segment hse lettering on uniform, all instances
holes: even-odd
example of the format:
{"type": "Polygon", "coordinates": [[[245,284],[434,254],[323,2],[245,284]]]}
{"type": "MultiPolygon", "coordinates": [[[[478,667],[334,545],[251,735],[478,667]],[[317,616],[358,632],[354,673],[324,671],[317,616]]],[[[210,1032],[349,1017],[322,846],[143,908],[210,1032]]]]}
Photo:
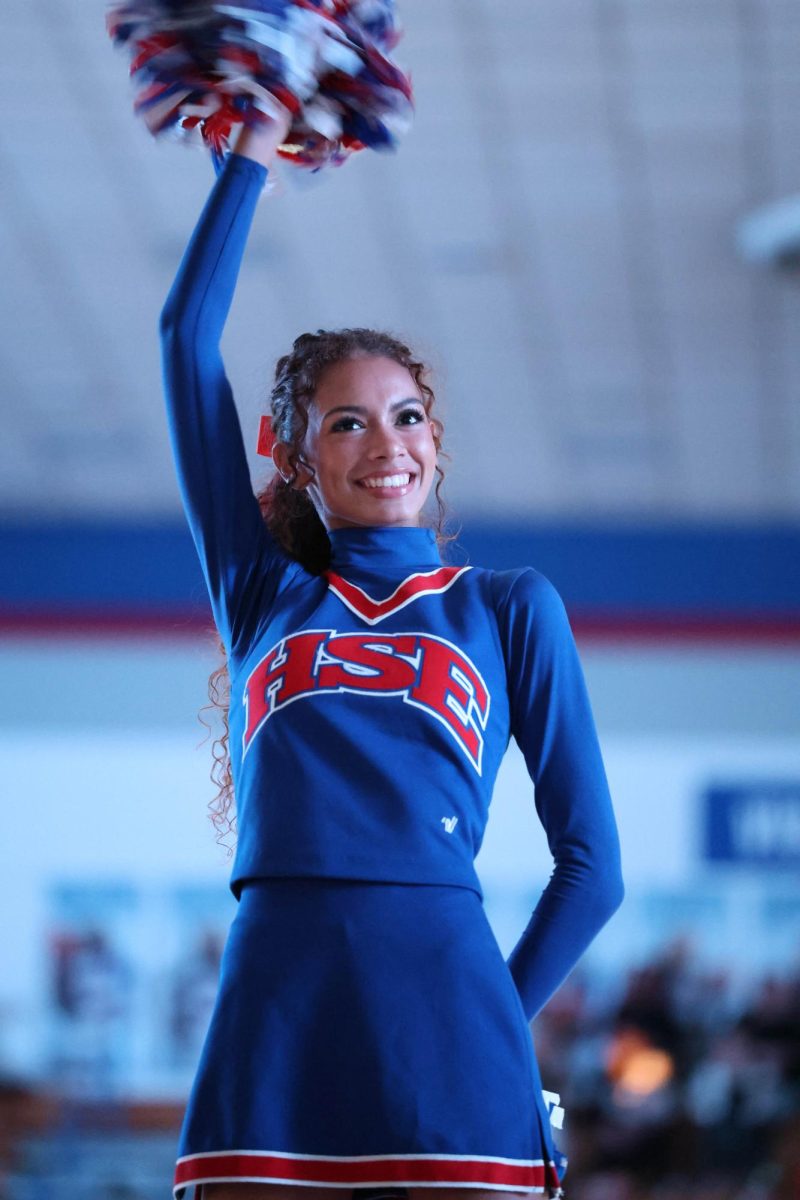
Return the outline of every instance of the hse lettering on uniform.
{"type": "Polygon", "coordinates": [[[481,774],[484,735],[490,708],[490,695],[480,672],[466,655],[448,640],[429,634],[339,633],[335,630],[313,630],[287,636],[268,652],[247,677],[243,701],[247,715],[242,751],[245,755],[254,737],[273,714],[298,699],[349,692],[377,698],[400,697],[403,702],[418,707],[443,724],[456,741],[476,771],[481,774]]]}

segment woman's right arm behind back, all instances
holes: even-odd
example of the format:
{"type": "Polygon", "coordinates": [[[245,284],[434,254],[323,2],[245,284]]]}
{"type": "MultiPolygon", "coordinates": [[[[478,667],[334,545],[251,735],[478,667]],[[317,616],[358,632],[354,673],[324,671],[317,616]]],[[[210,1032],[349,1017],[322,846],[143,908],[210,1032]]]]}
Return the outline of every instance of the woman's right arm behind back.
{"type": "Polygon", "coordinates": [[[267,531],[252,489],[240,425],[219,349],[222,332],[232,301],[246,242],[271,157],[284,132],[277,122],[256,134],[244,131],[212,189],[194,231],[161,314],[160,325],[163,379],[173,451],[184,505],[206,579],[217,627],[229,652],[238,640],[257,592],[261,604],[270,602],[286,564],[286,558],[267,531]]]}

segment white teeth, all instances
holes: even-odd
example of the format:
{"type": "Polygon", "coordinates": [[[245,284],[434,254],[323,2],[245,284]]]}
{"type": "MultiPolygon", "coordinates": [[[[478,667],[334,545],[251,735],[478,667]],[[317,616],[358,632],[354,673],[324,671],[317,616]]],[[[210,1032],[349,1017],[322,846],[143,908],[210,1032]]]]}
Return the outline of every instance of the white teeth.
{"type": "Polygon", "coordinates": [[[411,477],[409,473],[395,475],[386,477],[366,479],[361,481],[366,487],[401,487],[407,485],[410,481],[411,477]]]}

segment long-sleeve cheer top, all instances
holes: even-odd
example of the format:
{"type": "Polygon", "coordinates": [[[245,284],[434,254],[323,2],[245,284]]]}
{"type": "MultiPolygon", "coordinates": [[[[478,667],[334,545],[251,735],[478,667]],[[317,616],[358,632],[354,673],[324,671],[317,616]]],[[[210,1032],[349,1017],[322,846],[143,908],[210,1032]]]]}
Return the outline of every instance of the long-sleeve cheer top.
{"type": "Polygon", "coordinates": [[[161,315],[163,371],[170,429],[183,501],[208,585],[215,621],[228,653],[230,680],[230,750],[236,800],[238,838],[230,885],[237,898],[245,879],[284,876],[316,876],[464,886],[483,894],[473,864],[483,838],[495,777],[512,735],[521,749],[534,784],[535,803],[555,863],[551,877],[508,963],[529,1021],[552,994],[623,898],[618,835],[584,678],[563,604],[551,583],[531,566],[505,571],[443,565],[432,529],[421,527],[350,527],[329,531],[333,558],[326,574],[312,575],[281,549],[266,528],[253,492],[238,418],[219,347],[266,168],[233,152],[214,183],[161,315]]]}

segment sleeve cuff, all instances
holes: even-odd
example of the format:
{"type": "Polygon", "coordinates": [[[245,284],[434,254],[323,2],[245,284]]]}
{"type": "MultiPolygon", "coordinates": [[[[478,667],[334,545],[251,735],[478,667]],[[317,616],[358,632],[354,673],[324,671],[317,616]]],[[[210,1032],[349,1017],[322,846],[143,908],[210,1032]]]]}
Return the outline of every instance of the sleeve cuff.
{"type": "Polygon", "coordinates": [[[249,176],[259,182],[263,188],[268,175],[268,168],[262,164],[244,155],[240,155],[233,151],[226,156],[224,167],[225,172],[240,173],[249,176]]]}

